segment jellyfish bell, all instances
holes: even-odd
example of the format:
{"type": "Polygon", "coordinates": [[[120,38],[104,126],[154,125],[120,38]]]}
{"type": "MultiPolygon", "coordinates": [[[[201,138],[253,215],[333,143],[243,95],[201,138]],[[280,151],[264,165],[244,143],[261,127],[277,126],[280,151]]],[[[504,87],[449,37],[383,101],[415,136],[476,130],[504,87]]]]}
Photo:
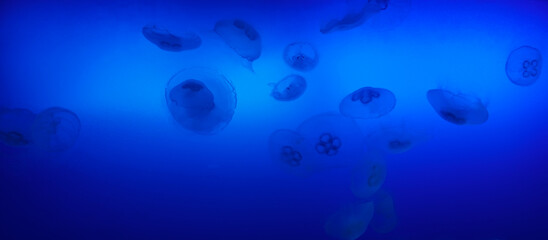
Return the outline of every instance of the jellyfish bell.
{"type": "Polygon", "coordinates": [[[428,141],[430,137],[426,130],[420,129],[408,121],[398,120],[390,120],[380,124],[380,126],[372,130],[366,137],[366,143],[368,147],[387,153],[394,154],[400,154],[408,151],[418,144],[428,141]]]}
{"type": "Polygon", "coordinates": [[[354,118],[368,119],[381,117],[391,112],[394,108],[396,104],[396,99],[394,94],[390,91],[386,89],[380,88],[364,87],[355,91],[343,98],[339,105],[339,110],[341,114],[347,117],[354,118]]]}
{"type": "Polygon", "coordinates": [[[0,111],[0,142],[8,146],[13,147],[25,147],[29,146],[32,142],[32,125],[36,118],[36,114],[27,109],[22,109],[16,108],[12,109],[6,108],[2,108],[0,111]]]}
{"type": "Polygon", "coordinates": [[[374,214],[369,226],[373,231],[384,234],[388,233],[394,230],[398,222],[398,218],[394,206],[394,201],[392,195],[385,190],[380,189],[373,198],[374,208],[374,214]]]}
{"type": "Polygon", "coordinates": [[[68,149],[74,145],[79,135],[81,127],[80,119],[78,117],[75,113],[67,109],[58,107],[51,107],[39,113],[32,125],[32,138],[35,144],[41,149],[51,151],[63,151],[68,149]]]}
{"type": "Polygon", "coordinates": [[[142,27],[142,33],[146,39],[157,46],[161,49],[167,51],[177,52],[194,49],[198,48],[201,44],[202,40],[196,33],[188,31],[178,35],[174,35],[167,29],[157,25],[150,24],[142,27]]]}
{"type": "Polygon", "coordinates": [[[315,47],[311,44],[307,42],[295,42],[286,46],[284,50],[283,58],[287,65],[294,69],[299,71],[306,72],[311,70],[315,68],[318,63],[319,59],[318,53],[315,47]]]}
{"type": "Polygon", "coordinates": [[[285,171],[291,174],[302,176],[308,176],[313,173],[313,169],[309,159],[303,151],[304,137],[292,130],[284,129],[278,129],[269,136],[268,145],[270,156],[276,166],[285,171]]]}
{"type": "Polygon", "coordinates": [[[435,111],[440,117],[448,122],[458,125],[468,125],[466,124],[476,125],[485,123],[488,119],[489,114],[485,105],[480,99],[474,96],[460,93],[454,93],[450,91],[442,89],[432,89],[427,92],[427,100],[435,111]]]}
{"type": "Polygon", "coordinates": [[[354,195],[359,198],[366,199],[372,196],[381,188],[385,181],[386,177],[386,165],[383,154],[377,151],[367,151],[369,152],[365,155],[363,163],[354,167],[350,175],[351,179],[351,190],[354,195]]]}
{"type": "Polygon", "coordinates": [[[236,94],[231,82],[223,75],[212,69],[199,67],[193,67],[184,69],[175,74],[168,82],[166,87],[165,94],[168,109],[175,121],[188,130],[195,133],[205,135],[210,135],[218,133],[226,127],[232,119],[237,104],[236,94]]]}
{"type": "Polygon", "coordinates": [[[505,68],[506,74],[509,80],[516,85],[521,86],[529,86],[533,84],[540,78],[542,70],[543,60],[541,52],[536,48],[526,45],[524,45],[513,50],[509,55],[507,59],[505,68]]]}
{"type": "Polygon", "coordinates": [[[364,141],[360,129],[353,119],[347,118],[335,113],[326,113],[316,115],[306,120],[297,128],[297,132],[304,137],[303,149],[303,153],[310,158],[310,164],[319,169],[325,169],[351,167],[357,164],[363,156],[364,150],[364,141]]]}
{"type": "Polygon", "coordinates": [[[353,240],[357,239],[364,234],[367,229],[374,214],[374,206],[372,202],[367,202],[365,203],[353,204],[341,207],[341,208],[328,217],[324,225],[324,229],[327,235],[333,238],[341,240],[353,240]]]}
{"type": "Polygon", "coordinates": [[[276,83],[271,85],[273,88],[271,94],[273,98],[279,101],[292,101],[298,99],[305,91],[307,87],[307,83],[304,77],[294,74],[292,74],[285,77],[281,80],[276,83]]]}
{"type": "Polygon", "coordinates": [[[244,59],[243,65],[251,71],[253,72],[252,62],[256,60],[260,57],[262,49],[262,41],[261,36],[253,26],[246,22],[240,19],[231,19],[229,20],[221,20],[216,23],[214,27],[214,30],[228,46],[234,50],[238,55],[244,59]]]}

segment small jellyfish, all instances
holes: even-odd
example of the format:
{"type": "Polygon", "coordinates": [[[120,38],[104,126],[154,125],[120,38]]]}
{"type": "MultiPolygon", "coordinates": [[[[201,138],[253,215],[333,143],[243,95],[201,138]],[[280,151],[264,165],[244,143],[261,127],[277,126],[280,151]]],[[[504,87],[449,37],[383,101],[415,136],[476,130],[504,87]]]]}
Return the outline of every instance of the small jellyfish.
{"type": "Polygon", "coordinates": [[[456,94],[446,90],[440,89],[432,89],[427,92],[427,98],[430,104],[439,116],[445,120],[456,125],[477,124],[482,124],[488,120],[488,113],[487,109],[480,99],[473,96],[461,94],[456,94]]]}
{"type": "Polygon", "coordinates": [[[186,50],[197,49],[201,44],[201,38],[196,34],[192,32],[187,32],[181,35],[175,35],[169,32],[168,30],[155,25],[147,25],[142,28],[142,32],[146,39],[156,45],[161,49],[168,51],[178,52],[186,50]]]}
{"type": "Polygon", "coordinates": [[[522,86],[527,86],[531,85],[536,82],[539,78],[541,73],[542,67],[542,57],[541,53],[538,49],[528,46],[521,46],[510,53],[507,60],[506,65],[506,74],[510,81],[517,85],[522,86]]]}
{"type": "Polygon", "coordinates": [[[321,33],[326,34],[331,32],[348,30],[356,28],[362,25],[366,22],[373,22],[374,27],[380,30],[385,30],[394,28],[400,24],[404,20],[408,13],[410,8],[410,0],[348,0],[347,3],[348,10],[342,18],[330,20],[319,29],[321,33]]]}
{"type": "Polygon", "coordinates": [[[296,42],[290,44],[285,48],[283,56],[285,62],[291,67],[296,70],[304,72],[309,71],[315,68],[318,63],[319,58],[316,50],[310,43],[304,42],[296,42]]]}
{"type": "Polygon", "coordinates": [[[290,101],[294,100],[298,98],[303,94],[306,89],[307,85],[305,78],[299,75],[294,74],[287,76],[275,84],[270,84],[274,86],[270,95],[275,99],[281,101],[290,101]]]}
{"type": "Polygon", "coordinates": [[[186,129],[199,134],[208,135],[214,134],[219,132],[226,127],[231,120],[236,107],[236,94],[231,82],[222,75],[211,69],[197,67],[184,69],[174,75],[169,81],[166,87],[165,95],[168,108],[174,119],[186,129]]]}
{"type": "Polygon", "coordinates": [[[273,132],[270,136],[268,142],[268,146],[270,155],[275,164],[279,166],[282,169],[288,172],[299,175],[308,174],[310,170],[308,159],[306,159],[302,150],[304,139],[300,134],[291,130],[281,129],[273,132]]]}
{"type": "Polygon", "coordinates": [[[254,27],[242,20],[238,19],[231,20],[221,20],[216,23],[213,30],[222,38],[224,42],[240,56],[245,59],[244,66],[253,72],[252,62],[259,58],[261,54],[262,43],[261,42],[261,37],[254,27]]]}
{"type": "Polygon", "coordinates": [[[60,107],[52,107],[41,112],[37,115],[32,127],[32,138],[35,144],[40,148],[51,151],[62,151],[71,147],[75,142],[79,134],[81,126],[80,121],[77,115],[71,111],[60,107]]]}
{"type": "Polygon", "coordinates": [[[355,240],[365,233],[374,214],[374,206],[372,202],[367,202],[365,203],[355,204],[343,207],[329,217],[324,225],[324,230],[330,237],[341,240],[355,240]]]}
{"type": "Polygon", "coordinates": [[[394,202],[392,196],[388,192],[380,190],[375,196],[373,200],[374,206],[374,214],[372,219],[370,223],[370,227],[373,231],[384,234],[392,231],[396,227],[398,220],[394,206],[394,202]]]}
{"type": "Polygon", "coordinates": [[[383,157],[381,153],[374,151],[369,151],[365,157],[365,161],[364,163],[353,168],[350,176],[351,178],[351,190],[354,194],[356,196],[360,198],[368,198],[374,195],[380,188],[383,185],[386,178],[386,165],[383,157]]]}
{"type": "Polygon", "coordinates": [[[396,99],[394,94],[390,91],[386,89],[380,88],[365,87],[357,90],[346,96],[339,104],[339,110],[341,114],[347,117],[354,118],[369,119],[374,118],[378,118],[387,114],[393,110],[396,104],[396,99]]]}
{"type": "Polygon", "coordinates": [[[416,145],[429,139],[429,136],[421,130],[409,127],[405,122],[400,124],[393,124],[383,125],[379,128],[369,134],[367,138],[367,146],[387,153],[396,154],[403,153],[411,149],[416,145]]]}
{"type": "Polygon", "coordinates": [[[310,164],[319,169],[324,169],[354,166],[363,156],[364,146],[363,137],[359,128],[353,119],[343,117],[337,114],[327,113],[314,116],[306,120],[297,128],[297,132],[304,137],[303,150],[304,154],[310,158],[310,164]]]}
{"type": "Polygon", "coordinates": [[[29,146],[32,142],[31,128],[34,121],[37,115],[26,109],[10,109],[4,108],[0,110],[0,142],[8,146],[15,147],[20,147],[29,146]]]}

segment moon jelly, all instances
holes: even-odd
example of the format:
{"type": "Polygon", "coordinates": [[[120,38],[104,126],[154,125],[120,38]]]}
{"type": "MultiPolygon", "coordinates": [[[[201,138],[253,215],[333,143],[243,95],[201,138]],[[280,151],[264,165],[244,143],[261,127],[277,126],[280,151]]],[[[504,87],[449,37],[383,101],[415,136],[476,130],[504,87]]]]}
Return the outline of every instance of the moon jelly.
{"type": "Polygon", "coordinates": [[[357,90],[346,96],[339,104],[339,110],[341,114],[347,117],[354,118],[369,119],[374,118],[378,118],[387,114],[392,111],[396,104],[396,99],[394,94],[390,91],[386,89],[380,88],[365,87],[357,90]]]}
{"type": "Polygon", "coordinates": [[[213,30],[218,34],[229,47],[233,49],[236,53],[247,61],[244,66],[253,72],[252,62],[259,58],[261,54],[261,37],[254,27],[242,20],[238,19],[234,19],[230,20],[221,20],[216,23],[213,30]]]}
{"type": "Polygon", "coordinates": [[[372,202],[367,202],[343,207],[329,217],[324,225],[325,232],[331,237],[341,240],[355,240],[365,233],[374,214],[374,207],[372,202]]]}
{"type": "Polygon", "coordinates": [[[316,50],[310,43],[304,42],[297,42],[289,44],[285,49],[283,56],[285,62],[291,67],[296,70],[304,72],[309,71],[316,67],[319,59],[318,54],[316,50]]]}
{"type": "Polygon", "coordinates": [[[368,135],[367,140],[367,146],[388,153],[396,154],[403,153],[409,150],[416,145],[429,139],[429,137],[424,133],[416,129],[408,127],[405,123],[401,123],[401,124],[384,125],[375,131],[368,135]]]}
{"type": "Polygon", "coordinates": [[[305,157],[303,150],[304,137],[292,130],[280,129],[271,134],[268,141],[268,146],[271,158],[279,167],[288,172],[299,175],[306,174],[311,170],[309,159],[305,157]]]}
{"type": "Polygon", "coordinates": [[[310,164],[317,168],[322,169],[353,166],[361,159],[364,148],[363,137],[359,128],[353,120],[337,114],[326,113],[314,116],[306,120],[297,128],[297,132],[304,137],[303,150],[304,154],[310,158],[310,164]]]}
{"type": "Polygon", "coordinates": [[[370,228],[376,232],[385,234],[390,232],[396,227],[398,220],[397,216],[395,211],[393,198],[390,194],[385,191],[379,191],[375,196],[373,200],[374,206],[374,215],[370,223],[370,228]]]}
{"type": "Polygon", "coordinates": [[[432,89],[427,92],[427,98],[430,104],[439,116],[445,120],[456,125],[477,124],[482,124],[488,120],[488,112],[485,106],[479,98],[473,96],[461,94],[456,94],[446,90],[440,89],[432,89]]]}
{"type": "Polygon", "coordinates": [[[275,84],[273,84],[273,89],[270,95],[275,99],[281,101],[290,101],[294,100],[298,98],[303,94],[306,89],[307,85],[305,78],[299,75],[292,74],[292,75],[287,76],[275,84]]]}
{"type": "Polygon", "coordinates": [[[506,65],[506,74],[510,81],[517,85],[522,86],[527,86],[531,85],[536,82],[539,78],[541,73],[542,67],[542,57],[541,53],[538,49],[528,46],[521,46],[510,53],[507,60],[506,65]]]}
{"type": "Polygon", "coordinates": [[[37,146],[45,150],[54,151],[62,151],[71,147],[77,139],[80,131],[81,126],[80,121],[77,115],[71,111],[60,107],[52,107],[40,112],[37,116],[32,126],[32,136],[33,140],[37,146]]]}
{"type": "Polygon", "coordinates": [[[0,110],[0,142],[8,146],[17,147],[27,146],[32,143],[31,130],[32,125],[37,115],[26,109],[12,109],[4,108],[0,110]]]}
{"type": "Polygon", "coordinates": [[[145,38],[163,50],[176,52],[198,48],[201,44],[201,38],[196,34],[192,32],[187,32],[181,35],[177,36],[169,32],[168,30],[155,25],[147,25],[142,28],[142,32],[145,38]]]}
{"type": "Polygon", "coordinates": [[[372,151],[366,155],[364,164],[356,166],[351,173],[351,190],[354,194],[356,196],[360,198],[368,198],[374,195],[380,188],[383,185],[386,178],[386,167],[383,156],[379,152],[372,151]]]}
{"type": "Polygon", "coordinates": [[[236,94],[231,82],[222,75],[211,69],[197,67],[184,69],[174,75],[169,81],[166,87],[165,95],[168,108],[174,119],[186,129],[196,133],[206,135],[215,134],[219,132],[227,126],[231,120],[236,107],[236,94]]]}
{"type": "Polygon", "coordinates": [[[399,25],[404,20],[408,13],[410,8],[410,0],[347,0],[348,11],[342,18],[331,20],[320,28],[320,32],[324,34],[336,31],[341,31],[353,29],[362,25],[366,22],[372,22],[372,26],[380,30],[391,29],[399,25]]]}

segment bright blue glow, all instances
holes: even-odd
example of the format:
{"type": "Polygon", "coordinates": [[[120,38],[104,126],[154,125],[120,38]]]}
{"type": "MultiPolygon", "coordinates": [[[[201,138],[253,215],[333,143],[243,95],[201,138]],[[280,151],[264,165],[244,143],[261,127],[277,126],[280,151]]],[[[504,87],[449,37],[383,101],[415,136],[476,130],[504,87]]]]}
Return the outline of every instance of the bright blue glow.
{"type": "MultiPolygon", "coordinates": [[[[542,54],[548,53],[548,2],[535,0],[471,1],[431,1],[413,0],[401,19],[380,13],[370,17],[361,25],[349,30],[321,34],[321,25],[331,19],[340,19],[347,11],[347,1],[325,0],[279,0],[181,1],[159,0],[115,1],[9,0],[0,2],[2,34],[0,41],[0,107],[26,109],[36,114],[53,106],[60,106],[77,114],[81,122],[81,130],[75,143],[66,151],[54,152],[0,145],[0,160],[2,167],[1,207],[2,239],[105,239],[138,238],[171,239],[324,239],[328,236],[322,230],[326,219],[342,203],[360,201],[352,192],[348,167],[331,169],[301,178],[280,170],[269,154],[268,137],[279,128],[297,132],[300,125],[311,117],[327,112],[338,112],[340,101],[355,90],[368,86],[391,90],[397,98],[397,105],[387,114],[377,119],[355,119],[357,132],[369,140],[386,119],[410,119],[414,124],[404,128],[409,137],[421,141],[400,154],[386,155],[386,180],[383,185],[392,193],[400,224],[387,236],[367,230],[362,238],[375,239],[415,237],[423,240],[446,236],[458,239],[532,239],[545,232],[546,177],[548,80],[544,73],[529,87],[516,86],[507,78],[506,65],[510,53],[522,46],[533,46],[542,54]],[[215,135],[205,136],[190,133],[173,118],[166,103],[165,85],[174,74],[189,67],[213,68],[230,80],[238,95],[237,106],[229,124],[215,135]],[[425,95],[431,88],[476,96],[486,107],[490,117],[484,124],[457,126],[439,118],[425,95]],[[254,73],[242,66],[246,61],[214,31],[215,24],[222,19],[243,19],[261,35],[261,55],[253,61],[254,73]],[[202,45],[194,50],[176,52],[164,51],[143,36],[142,27],[156,23],[177,36],[190,31],[200,36],[202,45]],[[314,46],[320,59],[312,70],[303,72],[294,69],[283,60],[284,49],[293,42],[307,42],[314,46]],[[293,101],[278,101],[271,96],[272,84],[291,74],[301,74],[307,81],[306,92],[293,101]],[[425,129],[429,137],[414,136],[415,129],[425,129]]],[[[331,136],[319,146],[338,146],[331,136]]],[[[371,144],[364,144],[364,152],[371,150],[371,144]]]]}

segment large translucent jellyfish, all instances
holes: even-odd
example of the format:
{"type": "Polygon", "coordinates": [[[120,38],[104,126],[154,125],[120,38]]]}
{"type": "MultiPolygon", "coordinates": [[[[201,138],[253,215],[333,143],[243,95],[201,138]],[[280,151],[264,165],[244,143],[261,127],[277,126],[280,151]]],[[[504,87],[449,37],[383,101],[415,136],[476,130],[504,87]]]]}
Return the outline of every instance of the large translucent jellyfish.
{"type": "Polygon", "coordinates": [[[329,217],[324,225],[325,232],[331,237],[341,240],[355,240],[365,233],[374,214],[374,207],[372,202],[367,202],[343,207],[329,217]]]}
{"type": "Polygon", "coordinates": [[[325,34],[336,31],[340,31],[353,29],[362,25],[366,22],[373,22],[374,26],[380,30],[391,29],[402,23],[409,11],[410,7],[410,0],[347,0],[347,4],[348,10],[342,18],[330,20],[320,28],[320,32],[325,34]]]}
{"type": "Polygon", "coordinates": [[[339,104],[339,110],[341,114],[347,117],[354,118],[369,119],[374,118],[378,118],[387,114],[393,110],[396,104],[396,99],[394,94],[390,91],[386,89],[380,88],[365,87],[357,90],[346,96],[339,104]]]}
{"type": "Polygon", "coordinates": [[[147,25],[142,28],[142,32],[145,38],[163,50],[176,52],[198,48],[201,44],[201,39],[196,33],[190,32],[186,32],[180,35],[175,35],[171,33],[166,29],[163,28],[156,25],[147,25]]]}
{"type": "Polygon", "coordinates": [[[174,75],[169,81],[166,87],[165,95],[168,108],[174,119],[186,129],[199,134],[208,135],[218,133],[228,125],[231,120],[235,110],[237,101],[235,91],[230,81],[225,78],[224,76],[212,69],[195,67],[184,69],[174,75]]]}
{"type": "Polygon", "coordinates": [[[292,130],[281,129],[273,132],[269,137],[268,144],[270,155],[275,164],[279,166],[282,169],[293,174],[300,175],[306,175],[310,173],[310,159],[305,157],[303,150],[304,137],[292,130]]]}
{"type": "Polygon", "coordinates": [[[394,202],[392,196],[388,192],[380,190],[375,196],[373,200],[374,206],[374,215],[370,223],[370,228],[374,231],[380,233],[388,233],[392,231],[396,227],[398,220],[394,206],[394,202]]]}
{"type": "Polygon", "coordinates": [[[356,196],[360,198],[368,198],[374,195],[380,188],[384,184],[386,177],[386,165],[382,154],[376,151],[369,151],[365,157],[364,163],[354,167],[350,175],[351,179],[351,190],[354,194],[356,196]]]}
{"type": "Polygon", "coordinates": [[[312,70],[318,64],[319,58],[318,54],[315,48],[310,43],[304,42],[297,42],[289,44],[285,49],[283,56],[285,62],[291,67],[296,70],[304,72],[312,70]]]}
{"type": "Polygon", "coordinates": [[[427,98],[430,104],[439,116],[445,120],[456,125],[475,124],[481,124],[487,121],[488,117],[488,113],[487,109],[480,99],[473,96],[462,94],[458,94],[442,89],[432,89],[427,92],[427,98]]]}
{"type": "Polygon", "coordinates": [[[364,146],[363,137],[359,128],[353,120],[337,114],[327,113],[314,116],[306,120],[298,127],[297,132],[304,137],[303,153],[310,158],[310,164],[319,169],[323,169],[354,166],[363,158],[364,146]]]}
{"type": "Polygon", "coordinates": [[[510,53],[507,60],[506,65],[506,74],[510,81],[517,85],[522,86],[527,86],[531,85],[536,82],[539,78],[541,73],[542,67],[542,57],[541,52],[537,49],[530,46],[521,46],[510,53]]]}
{"type": "Polygon", "coordinates": [[[275,84],[270,84],[274,87],[270,95],[275,99],[281,101],[290,101],[294,100],[298,98],[306,91],[307,85],[305,78],[299,75],[293,74],[287,76],[275,84]]]}
{"type": "Polygon", "coordinates": [[[26,109],[14,109],[2,108],[0,111],[0,142],[8,146],[17,147],[29,146],[32,142],[31,128],[34,121],[37,115],[26,109]]]}
{"type": "Polygon", "coordinates": [[[406,152],[416,145],[429,139],[429,136],[423,131],[409,126],[404,122],[397,124],[392,123],[388,124],[384,124],[378,129],[370,133],[367,137],[367,146],[387,153],[397,154],[406,152]]]}
{"type": "Polygon", "coordinates": [[[221,20],[216,23],[213,30],[222,38],[224,42],[240,56],[245,59],[244,66],[253,72],[252,62],[259,58],[261,54],[262,43],[260,34],[256,30],[255,28],[245,21],[238,19],[234,19],[230,20],[221,20]]]}
{"type": "Polygon", "coordinates": [[[62,151],[71,147],[77,139],[80,131],[81,126],[80,121],[77,115],[71,111],[60,107],[52,107],[41,112],[37,115],[32,127],[32,139],[37,146],[45,150],[54,151],[62,151]]]}

